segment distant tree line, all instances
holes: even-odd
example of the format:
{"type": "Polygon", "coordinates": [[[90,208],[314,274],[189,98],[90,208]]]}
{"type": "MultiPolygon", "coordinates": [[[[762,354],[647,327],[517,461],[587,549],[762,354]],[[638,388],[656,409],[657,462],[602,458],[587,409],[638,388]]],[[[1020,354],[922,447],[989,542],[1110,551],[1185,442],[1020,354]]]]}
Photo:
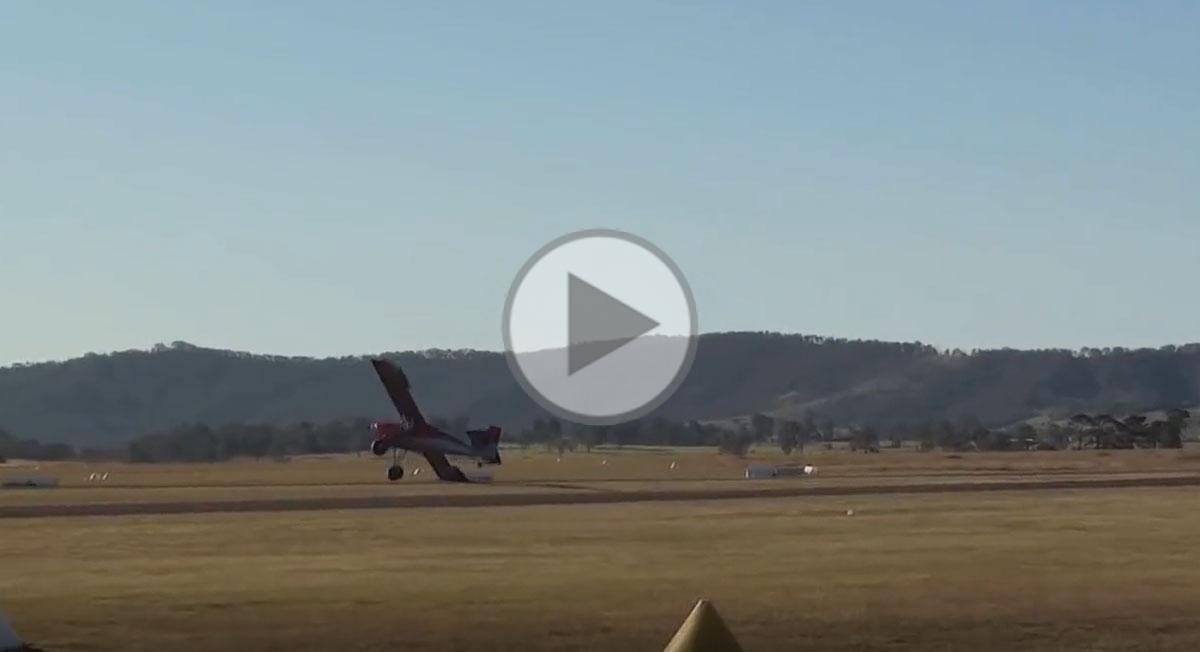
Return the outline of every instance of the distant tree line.
{"type": "MultiPolygon", "coordinates": [[[[1133,413],[1120,419],[1108,414],[1078,414],[1063,422],[1051,422],[1039,427],[1026,423],[1003,429],[986,428],[977,418],[943,419],[880,427],[868,424],[839,424],[809,412],[797,420],[758,413],[746,418],[709,423],[656,416],[609,426],[590,426],[564,422],[551,416],[537,417],[529,427],[506,434],[504,441],[511,445],[540,446],[560,454],[604,446],[711,446],[726,454],[742,457],[754,446],[773,445],[789,455],[817,444],[831,448],[836,441],[854,451],[877,452],[884,447],[900,448],[908,442],[922,450],[999,451],[1086,449],[1181,448],[1191,414],[1184,409],[1171,409],[1159,419],[1133,413]]],[[[238,423],[213,426],[201,423],[186,424],[133,439],[121,448],[77,450],[66,444],[22,439],[0,428],[0,459],[63,460],[77,458],[122,459],[137,463],[170,462],[218,462],[236,458],[278,458],[296,455],[346,453],[366,450],[371,437],[368,418],[317,423],[303,422],[286,426],[238,423]]],[[[445,418],[431,418],[433,425],[452,432],[462,432],[470,426],[467,417],[445,418]]]]}
{"type": "MultiPolygon", "coordinates": [[[[363,418],[348,421],[340,420],[318,424],[303,422],[288,426],[237,423],[214,426],[202,423],[186,424],[135,438],[120,448],[78,450],[66,444],[41,444],[33,440],[20,440],[6,433],[0,434],[0,453],[12,458],[51,460],[79,458],[121,459],[137,463],[170,462],[218,462],[236,458],[275,458],[306,454],[327,454],[365,451],[370,443],[369,420],[363,418]]],[[[609,426],[583,426],[546,416],[535,419],[530,427],[505,434],[504,442],[511,445],[540,446],[563,453],[583,449],[590,451],[597,446],[657,445],[682,446],[715,446],[725,453],[744,455],[751,445],[765,441],[745,429],[656,417],[609,426]]],[[[447,418],[435,417],[430,419],[433,425],[451,432],[462,432],[471,425],[466,417],[447,418]]]]}
{"type": "Polygon", "coordinates": [[[1076,434],[1075,441],[1078,448],[1088,447],[1100,449],[1161,448],[1182,448],[1183,434],[1192,415],[1186,410],[1174,409],[1166,412],[1165,418],[1152,421],[1141,415],[1131,415],[1119,420],[1108,414],[1092,415],[1078,413],[1069,420],[1076,434]]]}
{"type": "Polygon", "coordinates": [[[5,430],[0,428],[0,462],[4,462],[10,459],[21,459],[50,461],[70,459],[76,456],[76,450],[69,445],[60,443],[42,443],[34,439],[21,439],[5,430]]]}
{"type": "Polygon", "coordinates": [[[747,418],[715,423],[654,417],[612,426],[579,426],[548,417],[536,419],[531,427],[517,434],[514,440],[526,444],[539,444],[560,453],[606,445],[715,446],[723,453],[743,456],[754,446],[775,444],[784,454],[801,453],[814,444],[831,447],[836,441],[853,451],[878,452],[882,447],[901,448],[907,441],[922,450],[973,451],[999,451],[1144,448],[1181,448],[1190,415],[1185,409],[1167,410],[1165,418],[1152,420],[1142,415],[1131,415],[1119,420],[1107,415],[1077,415],[1065,423],[1050,422],[1037,427],[1027,423],[1000,429],[986,427],[978,418],[936,419],[882,426],[871,424],[840,424],[809,412],[797,420],[757,413],[747,418]]]}
{"type": "Polygon", "coordinates": [[[230,424],[214,427],[203,424],[186,424],[166,431],[136,438],[127,445],[125,456],[129,461],[137,463],[156,462],[217,462],[239,457],[260,458],[277,458],[303,454],[323,454],[344,453],[365,450],[371,438],[368,419],[361,419],[353,421],[334,421],[322,424],[303,422],[288,426],[279,426],[267,424],[230,424]]]}
{"type": "MultiPolygon", "coordinates": [[[[219,462],[237,457],[272,458],[306,454],[326,454],[365,451],[370,441],[369,419],[347,420],[318,424],[304,422],[290,426],[277,426],[266,424],[229,424],[218,426],[187,424],[134,439],[121,450],[108,451],[107,457],[119,457],[134,462],[219,462]]],[[[562,453],[582,448],[589,451],[598,446],[655,445],[686,446],[718,446],[724,452],[742,455],[757,439],[721,426],[656,417],[610,426],[587,426],[564,422],[549,415],[534,420],[530,427],[505,433],[504,442],[511,445],[540,446],[562,453]]],[[[461,433],[471,426],[468,418],[459,416],[452,418],[430,417],[431,424],[448,431],[461,433]]],[[[91,455],[105,456],[105,451],[91,451],[91,455]]]]}
{"type": "Polygon", "coordinates": [[[1087,449],[1181,448],[1191,415],[1186,409],[1166,410],[1164,417],[1152,420],[1145,415],[1133,414],[1120,419],[1107,414],[1094,415],[1076,414],[1065,423],[1049,422],[1039,428],[1026,422],[1013,427],[994,429],[984,426],[977,418],[967,417],[955,421],[944,419],[891,425],[882,432],[872,425],[854,425],[839,427],[828,421],[819,426],[811,414],[798,421],[774,418],[758,413],[751,418],[756,441],[764,441],[769,435],[787,455],[811,442],[845,441],[853,451],[876,452],[884,445],[899,449],[906,442],[914,442],[921,450],[980,451],[1003,451],[1087,449]]]}
{"type": "Polygon", "coordinates": [[[565,446],[582,447],[590,451],[593,447],[609,445],[618,447],[630,445],[696,446],[719,445],[722,436],[729,432],[726,428],[693,420],[682,420],[659,416],[634,420],[610,426],[590,426],[564,422],[551,416],[535,418],[531,426],[511,435],[512,440],[529,445],[543,444],[552,447],[565,446]]]}
{"type": "Polygon", "coordinates": [[[370,438],[366,419],[350,422],[337,421],[325,424],[300,423],[292,426],[249,424],[228,424],[214,427],[206,424],[184,424],[168,430],[138,437],[122,447],[102,449],[92,448],[78,449],[63,443],[43,443],[30,439],[20,439],[0,429],[0,459],[22,459],[47,461],[77,459],[116,459],[139,463],[166,462],[219,462],[239,457],[262,458],[305,454],[342,453],[365,450],[370,438]]]}

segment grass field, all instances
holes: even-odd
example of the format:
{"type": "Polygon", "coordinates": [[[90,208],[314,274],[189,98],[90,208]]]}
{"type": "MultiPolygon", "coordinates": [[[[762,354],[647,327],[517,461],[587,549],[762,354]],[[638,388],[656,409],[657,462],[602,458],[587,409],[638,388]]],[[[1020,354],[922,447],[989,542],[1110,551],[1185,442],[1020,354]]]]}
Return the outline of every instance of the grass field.
{"type": "MultiPolygon", "coordinates": [[[[1195,488],[1078,490],[756,499],[603,505],[0,519],[0,605],[25,637],[50,650],[563,650],[660,650],[698,597],[712,599],[748,650],[1200,650],[1199,492],[1195,488]]],[[[278,464],[251,462],[199,467],[113,467],[112,488],[0,493],[0,504],[27,496],[80,496],[96,490],[136,495],[183,491],[275,491],[368,491],[442,491],[443,484],[379,484],[379,463],[342,459],[278,464]]],[[[1186,452],[1125,452],[1104,456],[1089,452],[949,457],[939,453],[817,454],[821,481],[853,483],[870,476],[926,477],[1188,472],[1200,463],[1186,452]]],[[[731,485],[743,463],[706,453],[610,452],[606,466],[596,454],[553,457],[530,454],[522,471],[519,452],[505,459],[516,486],[470,487],[469,491],[518,490],[545,468],[563,475],[546,479],[591,485],[656,483],[664,458],[680,459],[681,482],[700,484],[703,473],[731,485]]],[[[62,476],[77,467],[47,467],[62,476]]]]}
{"type": "MultiPolygon", "coordinates": [[[[591,453],[550,454],[538,449],[508,449],[503,452],[504,464],[498,467],[497,479],[516,482],[575,482],[697,480],[739,479],[747,463],[816,464],[824,476],[842,477],[863,476],[871,477],[964,474],[972,475],[1200,471],[1200,446],[1182,450],[1062,451],[1007,453],[951,453],[885,449],[879,454],[856,454],[841,450],[808,449],[805,453],[786,456],[771,448],[757,450],[744,459],[721,455],[711,448],[652,448],[598,449],[591,453]]],[[[225,487],[305,485],[381,485],[388,459],[364,455],[302,456],[283,464],[269,460],[245,460],[216,464],[138,464],[65,462],[36,464],[40,471],[58,477],[65,487],[97,487],[87,479],[91,473],[110,473],[107,487],[225,487]]],[[[416,455],[407,458],[404,485],[435,482],[428,466],[416,455]],[[411,475],[418,468],[422,474],[411,475]]]]}

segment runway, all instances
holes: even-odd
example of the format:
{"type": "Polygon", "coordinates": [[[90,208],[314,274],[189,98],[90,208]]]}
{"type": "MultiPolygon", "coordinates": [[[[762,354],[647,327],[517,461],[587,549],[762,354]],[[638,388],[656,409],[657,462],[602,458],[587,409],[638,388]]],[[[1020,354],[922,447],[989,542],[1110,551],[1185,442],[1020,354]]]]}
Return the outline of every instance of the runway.
{"type": "Polygon", "coordinates": [[[560,490],[519,493],[488,492],[488,486],[481,486],[478,493],[428,493],[390,496],[348,496],[112,503],[0,505],[0,519],[26,518],[276,512],[327,510],[348,510],[546,506],[780,498],[824,497],[871,495],[936,494],[971,492],[1077,490],[1092,490],[1149,487],[1200,487],[1200,474],[1173,474],[1132,477],[1073,479],[1048,479],[897,484],[885,485],[805,486],[803,480],[775,480],[781,487],[766,487],[730,488],[728,484],[713,489],[648,489],[632,491],[606,491],[559,482],[552,487],[560,490]]]}

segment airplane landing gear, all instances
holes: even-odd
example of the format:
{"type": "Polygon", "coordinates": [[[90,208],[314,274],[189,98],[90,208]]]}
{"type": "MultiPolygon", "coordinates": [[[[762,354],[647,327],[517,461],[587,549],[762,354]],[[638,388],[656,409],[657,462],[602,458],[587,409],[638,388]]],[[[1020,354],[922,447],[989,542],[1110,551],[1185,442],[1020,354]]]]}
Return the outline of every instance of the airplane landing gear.
{"type": "Polygon", "coordinates": [[[392,448],[393,455],[392,464],[388,469],[387,474],[388,480],[394,482],[400,480],[404,474],[404,470],[401,462],[404,458],[407,452],[398,448],[392,448]]]}

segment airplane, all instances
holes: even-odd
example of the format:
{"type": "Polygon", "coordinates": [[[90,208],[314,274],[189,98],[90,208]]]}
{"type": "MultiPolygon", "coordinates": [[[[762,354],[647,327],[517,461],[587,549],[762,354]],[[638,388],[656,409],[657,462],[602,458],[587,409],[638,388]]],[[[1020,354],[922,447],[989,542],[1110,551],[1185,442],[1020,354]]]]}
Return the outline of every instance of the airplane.
{"type": "Polygon", "coordinates": [[[401,369],[386,360],[372,359],[372,364],[401,418],[400,422],[374,422],[369,427],[374,436],[370,449],[373,454],[384,457],[390,450],[393,454],[392,464],[386,473],[390,482],[403,478],[403,468],[400,463],[406,453],[410,451],[422,454],[429,463],[440,480],[458,482],[470,482],[462,471],[448,461],[447,454],[476,459],[478,466],[501,463],[498,445],[502,430],[495,425],[481,430],[466,430],[466,440],[440,429],[426,421],[411,394],[409,381],[401,369]]]}

